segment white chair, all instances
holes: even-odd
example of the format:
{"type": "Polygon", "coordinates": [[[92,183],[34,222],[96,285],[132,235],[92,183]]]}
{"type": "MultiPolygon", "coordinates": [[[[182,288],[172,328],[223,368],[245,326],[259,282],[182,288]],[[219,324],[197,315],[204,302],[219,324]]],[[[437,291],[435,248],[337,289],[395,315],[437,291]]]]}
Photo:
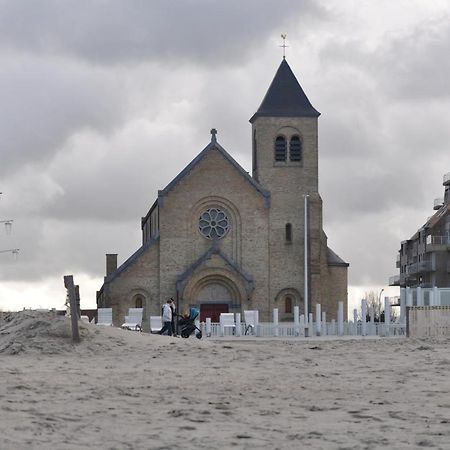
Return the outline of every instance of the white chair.
{"type": "Polygon", "coordinates": [[[141,331],[142,327],[143,309],[144,308],[129,308],[128,313],[125,317],[125,321],[120,328],[135,331],[141,331]]]}
{"type": "Polygon", "coordinates": [[[255,334],[256,328],[259,319],[258,316],[259,315],[258,310],[244,310],[245,333],[245,335],[250,334],[255,334]]]}
{"type": "Polygon", "coordinates": [[[227,329],[231,329],[233,334],[234,334],[236,326],[235,321],[234,313],[221,313],[220,316],[220,325],[221,335],[224,336],[225,334],[225,330],[227,329]]]}
{"type": "Polygon", "coordinates": [[[109,326],[113,326],[112,315],[112,308],[98,308],[97,311],[97,325],[109,326]]]}
{"type": "Polygon", "coordinates": [[[153,333],[158,333],[162,328],[162,316],[150,316],[150,332],[153,333]]]}

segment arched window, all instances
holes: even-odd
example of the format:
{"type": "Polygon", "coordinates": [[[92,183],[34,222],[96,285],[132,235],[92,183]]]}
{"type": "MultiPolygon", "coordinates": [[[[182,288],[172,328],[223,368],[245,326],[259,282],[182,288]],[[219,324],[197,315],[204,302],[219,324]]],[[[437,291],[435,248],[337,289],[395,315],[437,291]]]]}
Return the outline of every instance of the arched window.
{"type": "Polygon", "coordinates": [[[278,136],[275,141],[275,161],[286,161],[286,157],[287,149],[286,139],[282,136],[278,136]]]}
{"type": "Polygon", "coordinates": [[[139,295],[135,297],[135,308],[143,308],[143,297],[140,295],[139,295]]]}
{"type": "Polygon", "coordinates": [[[290,145],[289,149],[290,153],[290,161],[301,161],[302,157],[302,142],[299,136],[293,136],[290,141],[290,145]]]}
{"type": "Polygon", "coordinates": [[[292,312],[293,307],[292,303],[292,297],[290,296],[286,296],[285,299],[285,313],[291,314],[292,312]]]}
{"type": "Polygon", "coordinates": [[[285,240],[287,243],[291,243],[292,241],[292,224],[288,223],[287,223],[285,227],[285,240]]]}

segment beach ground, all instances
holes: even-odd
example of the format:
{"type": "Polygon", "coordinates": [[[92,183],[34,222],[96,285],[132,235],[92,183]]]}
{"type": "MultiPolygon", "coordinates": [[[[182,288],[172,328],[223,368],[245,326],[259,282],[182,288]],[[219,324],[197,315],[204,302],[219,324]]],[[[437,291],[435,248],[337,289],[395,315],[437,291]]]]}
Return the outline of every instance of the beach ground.
{"type": "Polygon", "coordinates": [[[1,449],[300,449],[373,449],[450,448],[450,339],[411,340],[406,338],[348,339],[255,339],[237,338],[209,340],[172,338],[86,324],[81,325],[82,343],[71,345],[68,319],[29,313],[26,317],[17,312],[0,320],[0,421],[1,449]]]}

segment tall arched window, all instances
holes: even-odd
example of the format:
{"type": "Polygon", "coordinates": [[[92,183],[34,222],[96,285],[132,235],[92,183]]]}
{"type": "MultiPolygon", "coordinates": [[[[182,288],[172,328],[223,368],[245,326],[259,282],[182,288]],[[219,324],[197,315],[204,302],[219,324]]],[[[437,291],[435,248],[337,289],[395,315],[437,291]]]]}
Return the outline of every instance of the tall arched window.
{"type": "Polygon", "coordinates": [[[290,161],[301,161],[302,157],[302,142],[299,136],[293,136],[290,141],[290,145],[289,149],[290,153],[290,161]]]}
{"type": "Polygon", "coordinates": [[[287,223],[285,227],[285,240],[287,243],[291,243],[292,241],[292,224],[288,223],[287,223]]]}
{"type": "Polygon", "coordinates": [[[278,136],[275,141],[275,161],[286,161],[287,146],[286,139],[282,136],[278,136]]]}
{"type": "Polygon", "coordinates": [[[285,313],[291,314],[292,312],[293,307],[292,303],[292,297],[290,296],[286,296],[285,299],[285,313]]]}

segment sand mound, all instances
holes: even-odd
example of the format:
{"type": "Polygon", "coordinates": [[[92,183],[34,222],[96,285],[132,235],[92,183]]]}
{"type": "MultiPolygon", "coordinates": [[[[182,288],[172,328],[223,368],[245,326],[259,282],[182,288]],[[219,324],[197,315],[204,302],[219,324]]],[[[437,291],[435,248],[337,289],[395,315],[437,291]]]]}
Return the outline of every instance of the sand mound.
{"type": "MultiPolygon", "coordinates": [[[[58,354],[66,353],[91,354],[114,352],[118,349],[129,351],[140,349],[146,352],[150,348],[157,349],[169,343],[168,337],[163,336],[132,332],[112,327],[104,327],[79,321],[80,343],[76,344],[72,343],[71,321],[69,317],[55,315],[52,311],[41,311],[25,310],[23,311],[0,314],[0,353],[14,355],[23,353],[58,354]]],[[[177,340],[177,344],[183,346],[182,340],[177,340]]]]}
{"type": "MultiPolygon", "coordinates": [[[[71,340],[71,326],[69,320],[65,317],[61,316],[57,316],[52,312],[32,311],[27,310],[19,312],[5,313],[0,317],[0,353],[12,354],[16,354],[24,352],[37,352],[49,354],[60,353],[70,350],[73,346],[71,340]]],[[[87,330],[79,330],[85,334],[87,330]]]]}

